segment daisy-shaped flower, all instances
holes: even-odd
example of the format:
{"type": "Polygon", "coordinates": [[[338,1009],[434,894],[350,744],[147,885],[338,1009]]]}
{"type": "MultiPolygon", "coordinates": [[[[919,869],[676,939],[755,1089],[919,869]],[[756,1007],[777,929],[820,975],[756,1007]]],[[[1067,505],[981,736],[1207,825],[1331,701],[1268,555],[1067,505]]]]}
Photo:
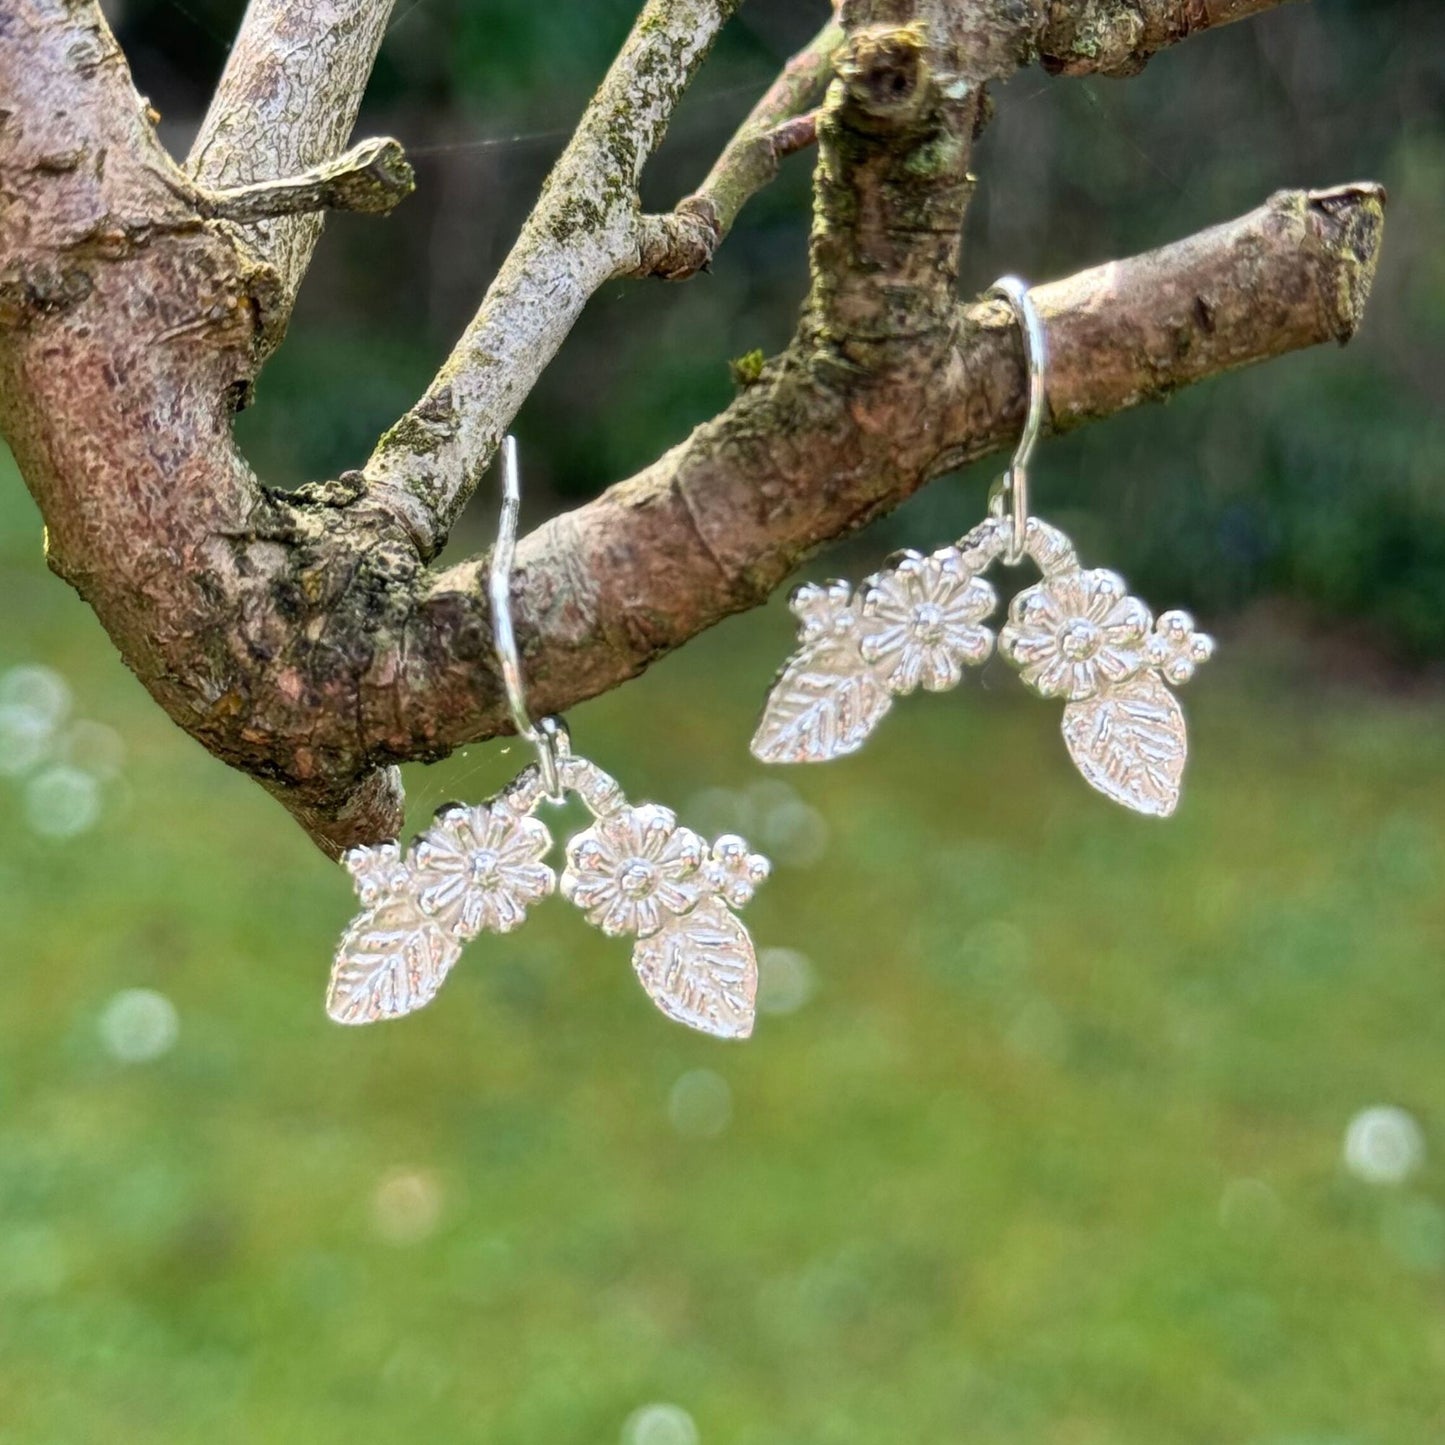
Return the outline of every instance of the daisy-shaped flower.
{"type": "Polygon", "coordinates": [[[771,865],[765,856],[752,852],[744,838],[734,834],[723,834],[716,840],[703,870],[709,887],[720,895],[732,908],[743,908],[752,898],[756,890],[770,875],[771,865]]]}
{"type": "Polygon", "coordinates": [[[587,914],[589,921],[611,936],[632,932],[645,937],[661,927],[665,913],[682,914],[693,908],[703,895],[707,881],[701,870],[709,852],[702,837],[678,824],[671,810],[653,803],[624,808],[601,818],[567,844],[568,861],[561,880],[562,894],[587,914]]]}
{"type": "Polygon", "coordinates": [[[468,939],[485,930],[500,933],[510,932],[523,921],[528,907],[553,892],[557,879],[553,869],[540,861],[552,844],[551,834],[540,820],[516,813],[501,800],[472,807],[453,807],[442,812],[413,848],[414,887],[420,908],[461,938],[468,939]]]}
{"type": "Polygon", "coordinates": [[[1133,677],[1148,664],[1144,645],[1153,619],[1143,601],[1129,595],[1123,579],[1108,570],[1077,570],[1045,579],[1019,593],[1010,607],[1009,620],[999,634],[1000,651],[1021,671],[1024,681],[1044,696],[1081,700],[1095,696],[1104,687],[1133,677]]]}
{"type": "Polygon", "coordinates": [[[866,662],[887,669],[886,684],[893,693],[910,693],[920,685],[931,691],[944,691],[960,683],[963,665],[983,663],[992,647],[993,633],[978,623],[997,605],[993,586],[969,572],[956,548],[947,548],[928,557],[909,555],[875,578],[867,588],[860,631],[859,649],[866,662]]]}
{"type": "Polygon", "coordinates": [[[352,878],[356,893],[363,906],[369,908],[384,898],[406,892],[411,880],[410,871],[402,859],[399,845],[393,841],[375,845],[352,848],[343,855],[342,863],[352,878]]]}
{"type": "Polygon", "coordinates": [[[1194,620],[1188,612],[1176,609],[1160,614],[1153,633],[1146,641],[1146,654],[1150,664],[1159,668],[1167,681],[1176,685],[1188,682],[1193,676],[1198,665],[1210,659],[1216,649],[1213,637],[1195,630],[1194,620]]]}

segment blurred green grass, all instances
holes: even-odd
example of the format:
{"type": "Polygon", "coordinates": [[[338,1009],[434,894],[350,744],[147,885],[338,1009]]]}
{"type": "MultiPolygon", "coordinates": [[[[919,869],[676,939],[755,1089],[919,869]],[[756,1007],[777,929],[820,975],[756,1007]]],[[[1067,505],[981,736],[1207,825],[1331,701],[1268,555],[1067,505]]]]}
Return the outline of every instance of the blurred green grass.
{"type": "MultiPolygon", "coordinates": [[[[694,1038],[656,1015],[632,979],[625,945],[600,938],[560,901],[539,909],[519,936],[473,944],[435,1006],[408,1022],[357,1032],[330,1026],[319,1008],[331,947],[352,906],[346,884],[260,791],[203,756],[142,695],[80,602],[40,569],[34,521],[7,475],[0,668],[40,661],[71,680],[79,711],[121,731],[129,763],[96,828],[63,844],[27,829],[17,785],[0,785],[0,1439],[20,1445],[435,1441],[519,1445],[613,1442],[636,1407],[661,1399],[689,1410],[706,1445],[867,1445],[898,1440],[1001,1445],[1419,1445],[1445,1428],[1445,1150],[1439,1146],[1445,925],[1445,699],[1367,693],[1288,640],[1240,642],[1188,689],[1195,753],[1182,812],[1163,826],[1115,810],[1071,775],[1056,715],[1005,677],[901,707],[860,759],[786,778],[829,829],[817,864],[780,869],[748,913],[759,945],[800,948],[814,961],[816,996],[739,1047],[694,1038]],[[1341,1168],[1343,1132],[1359,1109],[1403,1106],[1427,1132],[1426,1166],[1405,1185],[1368,1186],[1341,1168]],[[180,1017],[175,1047],[152,1063],[120,1064],[103,1047],[99,1021],[117,991],[141,986],[167,995],[180,1017]],[[700,1069],[726,1081],[732,1120],[715,1138],[678,1132],[668,1108],[677,1080],[700,1069]]],[[[758,784],[744,747],[763,686],[791,638],[778,608],[730,624],[571,718],[576,741],[639,796],[697,809],[699,789],[758,784]]],[[[410,775],[416,821],[448,796],[482,797],[518,760],[494,745],[410,775]]]]}

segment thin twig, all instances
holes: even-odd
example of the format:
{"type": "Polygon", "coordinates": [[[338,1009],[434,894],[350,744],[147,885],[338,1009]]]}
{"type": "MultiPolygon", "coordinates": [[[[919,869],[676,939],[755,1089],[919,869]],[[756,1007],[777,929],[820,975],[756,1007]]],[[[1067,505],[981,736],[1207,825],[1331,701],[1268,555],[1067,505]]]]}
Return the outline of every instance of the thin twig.
{"type": "Polygon", "coordinates": [[[816,115],[811,109],[824,90],[845,37],[836,18],[828,22],[787,64],[735,133],[698,189],[680,202],[672,215],[647,218],[652,231],[645,241],[640,273],[682,280],[706,266],[749,199],[775,179],[782,159],[816,142],[816,115]]]}

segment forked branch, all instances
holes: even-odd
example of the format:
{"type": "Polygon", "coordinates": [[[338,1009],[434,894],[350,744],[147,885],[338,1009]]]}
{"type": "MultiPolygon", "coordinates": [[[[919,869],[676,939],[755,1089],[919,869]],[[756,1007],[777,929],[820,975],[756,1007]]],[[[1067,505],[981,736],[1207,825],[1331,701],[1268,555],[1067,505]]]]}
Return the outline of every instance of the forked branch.
{"type": "Polygon", "coordinates": [[[597,288],[610,279],[637,270],[644,242],[638,189],[643,167],[661,141],[676,105],[739,0],[649,0],[544,186],[543,191],[479,310],[422,399],[382,437],[364,469],[370,501],[406,526],[423,558],[435,556],[516,413],[597,288]]]}

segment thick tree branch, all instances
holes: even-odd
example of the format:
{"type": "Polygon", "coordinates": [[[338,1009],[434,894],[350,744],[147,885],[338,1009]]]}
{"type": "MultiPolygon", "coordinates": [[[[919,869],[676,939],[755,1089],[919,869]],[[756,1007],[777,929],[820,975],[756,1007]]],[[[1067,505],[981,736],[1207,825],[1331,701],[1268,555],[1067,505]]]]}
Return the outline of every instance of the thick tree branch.
{"type": "MultiPolygon", "coordinates": [[[[224,72],[186,164],[191,176],[207,191],[233,192],[265,182],[282,181],[325,165],[342,152],[351,132],[395,0],[251,0],[224,72]]],[[[261,319],[263,355],[278,346],[323,224],[322,214],[310,208],[256,218],[242,234],[251,252],[277,276],[261,319]]]]}
{"type": "Polygon", "coordinates": [[[547,181],[537,204],[477,313],[423,398],[383,436],[364,469],[372,504],[405,524],[423,557],[435,556],[520,406],[596,289],[614,276],[636,271],[643,242],[638,191],[642,169],[660,142],[677,103],[739,0],[649,0],[547,181]]]}
{"type": "MultiPolygon", "coordinates": [[[[957,332],[939,368],[927,354],[916,367],[843,387],[794,349],[722,414],[641,474],[523,539],[515,600],[533,704],[557,712],[619,684],[708,626],[765,600],[807,554],[900,503],[931,478],[1012,443],[1022,422],[1026,394],[1019,338],[1007,306],[994,300],[961,308],[957,332]]],[[[1384,198],[1379,186],[1361,184],[1320,192],[1283,192],[1240,219],[1150,253],[1095,268],[1035,290],[1050,344],[1049,404],[1056,432],[1155,399],[1205,377],[1318,343],[1347,340],[1360,322],[1379,250],[1384,198]]],[[[469,562],[440,573],[428,583],[393,657],[376,659],[376,676],[395,676],[394,694],[374,713],[383,756],[444,749],[507,729],[489,646],[481,562],[469,562]]]]}

